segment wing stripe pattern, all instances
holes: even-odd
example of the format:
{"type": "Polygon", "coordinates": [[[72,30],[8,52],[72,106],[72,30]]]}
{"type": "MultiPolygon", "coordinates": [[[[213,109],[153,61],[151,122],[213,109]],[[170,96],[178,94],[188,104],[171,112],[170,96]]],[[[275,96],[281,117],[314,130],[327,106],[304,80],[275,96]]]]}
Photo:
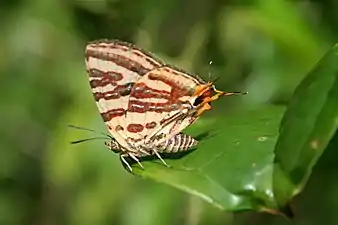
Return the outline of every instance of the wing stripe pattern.
{"type": "Polygon", "coordinates": [[[161,159],[163,163],[167,165],[158,153],[173,153],[187,150],[197,145],[198,141],[181,131],[198,119],[199,115],[206,110],[210,111],[211,107],[208,103],[225,94],[215,89],[211,82],[207,83],[199,77],[188,73],[173,66],[169,65],[147,52],[130,44],[115,40],[111,41],[105,40],[100,40],[88,44],[86,48],[86,68],[89,75],[89,80],[97,106],[103,119],[113,138],[108,147],[120,153],[121,160],[131,169],[124,157],[130,157],[142,166],[137,157],[148,155],[155,155],[161,159]],[[217,92],[214,96],[212,91],[217,92]]]}
{"type": "Polygon", "coordinates": [[[100,92],[93,92],[94,97],[96,101],[100,101],[100,99],[109,100],[116,99],[120,99],[118,98],[130,95],[131,90],[134,84],[135,83],[126,83],[128,84],[121,85],[117,85],[112,91],[100,92]]]}
{"type": "MultiPolygon", "coordinates": [[[[186,113],[191,109],[196,87],[201,84],[198,80],[189,76],[185,75],[181,72],[167,66],[164,66],[153,70],[143,76],[136,82],[131,91],[127,113],[128,121],[142,121],[144,126],[148,123],[155,121],[157,125],[149,127],[149,129],[139,129],[137,133],[141,140],[137,145],[151,144],[155,145],[165,141],[172,136],[176,135],[180,130],[176,129],[181,127],[183,129],[193,121],[191,116],[181,124],[182,120],[185,119],[186,113]],[[176,119],[179,124],[176,123],[176,119]]],[[[175,141],[181,141],[179,138],[175,141]]],[[[134,136],[135,134],[130,134],[134,136]]]]}
{"type": "Polygon", "coordinates": [[[142,76],[148,72],[149,72],[149,69],[145,67],[141,64],[136,61],[132,61],[132,59],[128,58],[127,57],[111,53],[107,54],[102,53],[104,52],[99,52],[95,50],[88,50],[87,52],[87,56],[100,60],[105,61],[109,61],[113,62],[118,66],[125,68],[125,69],[133,72],[138,74],[138,75],[142,76]]]}
{"type": "MultiPolygon", "coordinates": [[[[133,86],[138,79],[150,71],[158,67],[160,67],[164,64],[159,60],[156,60],[142,50],[130,44],[118,41],[112,41],[102,40],[89,43],[86,48],[86,66],[93,94],[102,117],[111,133],[112,136],[123,146],[129,146],[126,142],[128,135],[125,133],[129,133],[127,127],[126,114],[128,107],[129,96],[133,86]]],[[[139,136],[131,136],[134,138],[139,138],[139,136]]],[[[136,131],[140,129],[131,129],[130,130],[136,131]]]]}
{"type": "Polygon", "coordinates": [[[125,110],[122,108],[115,108],[117,109],[113,109],[106,112],[102,112],[101,115],[104,121],[104,122],[108,122],[114,118],[117,117],[125,115],[125,110]]]}

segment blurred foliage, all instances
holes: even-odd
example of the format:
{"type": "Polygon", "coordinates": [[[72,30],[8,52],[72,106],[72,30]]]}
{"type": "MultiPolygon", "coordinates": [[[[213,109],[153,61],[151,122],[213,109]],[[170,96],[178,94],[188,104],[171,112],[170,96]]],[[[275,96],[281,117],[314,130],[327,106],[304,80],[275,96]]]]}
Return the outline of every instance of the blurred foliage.
{"type": "Polygon", "coordinates": [[[275,149],[274,189],[274,193],[277,200],[282,206],[289,203],[293,196],[297,195],[303,190],[311,174],[313,167],[317,162],[320,157],[337,131],[338,125],[338,60],[338,45],[335,45],[318,63],[297,87],[284,115],[281,121],[279,131],[279,135],[275,149]]]}
{"type": "MultiPolygon", "coordinates": [[[[115,38],[136,43],[143,48],[151,50],[165,60],[189,71],[198,73],[206,79],[218,77],[217,88],[225,90],[241,90],[250,92],[245,97],[218,100],[212,111],[205,114],[195,126],[205,123],[214,116],[229,117],[239,111],[287,103],[299,82],[322,56],[338,39],[338,5],[335,0],[289,1],[284,0],[226,1],[188,0],[156,1],[106,0],[88,1],[1,0],[0,5],[0,78],[3,85],[1,93],[0,130],[0,224],[82,224],[185,224],[286,224],[290,222],[281,218],[263,214],[247,213],[232,214],[220,211],[199,199],[167,186],[131,175],[123,169],[116,154],[108,151],[100,141],[71,146],[70,141],[87,137],[87,133],[67,129],[67,124],[75,124],[106,132],[105,127],[97,111],[89,86],[84,66],[84,47],[88,41],[100,38],[115,38]]],[[[338,200],[336,175],[338,169],[336,161],[338,141],[337,134],[315,168],[307,189],[293,202],[296,214],[293,224],[336,224],[338,220],[338,200]]],[[[219,124],[212,127],[216,132],[223,124],[219,124]]]]}

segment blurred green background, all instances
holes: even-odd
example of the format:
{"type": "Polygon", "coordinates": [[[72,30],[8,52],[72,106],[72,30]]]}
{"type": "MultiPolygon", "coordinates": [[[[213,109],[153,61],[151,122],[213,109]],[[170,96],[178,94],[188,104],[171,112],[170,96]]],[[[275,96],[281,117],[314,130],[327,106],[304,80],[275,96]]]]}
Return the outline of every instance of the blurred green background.
{"type": "Polygon", "coordinates": [[[88,41],[103,38],[116,38],[134,43],[153,52],[163,59],[184,69],[198,74],[206,79],[218,77],[217,88],[229,91],[248,91],[249,95],[239,99],[218,100],[213,111],[205,114],[200,121],[214,115],[223,116],[233,108],[263,107],[267,104],[286,104],[299,82],[321,57],[338,39],[338,3],[334,0],[291,1],[279,0],[234,0],[230,1],[210,0],[173,0],[169,1],[141,0],[99,0],[95,1],[55,0],[1,0],[0,5],[0,77],[1,81],[0,142],[0,225],[24,224],[45,225],[67,224],[76,225],[100,225],[111,224],[126,225],[185,224],[189,225],[210,224],[337,224],[338,220],[338,205],[337,154],[334,150],[338,140],[337,135],[317,166],[304,193],[295,199],[296,218],[292,222],[280,217],[250,212],[234,213],[222,212],[199,199],[167,186],[131,175],[123,169],[117,155],[107,150],[102,141],[95,141],[70,146],[70,141],[88,137],[92,134],[67,128],[68,123],[107,132],[99,115],[90,90],[84,64],[84,48],[88,41]]]}

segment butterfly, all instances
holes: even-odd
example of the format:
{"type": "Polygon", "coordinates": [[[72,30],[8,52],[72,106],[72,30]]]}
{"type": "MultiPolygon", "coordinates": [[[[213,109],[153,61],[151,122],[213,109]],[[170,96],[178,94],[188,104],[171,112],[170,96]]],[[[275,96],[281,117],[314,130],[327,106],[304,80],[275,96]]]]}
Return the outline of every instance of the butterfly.
{"type": "Polygon", "coordinates": [[[97,40],[87,44],[85,52],[86,70],[89,76],[89,82],[99,111],[112,137],[110,141],[105,143],[110,150],[120,154],[121,161],[132,171],[131,167],[125,158],[129,157],[136,161],[140,167],[144,168],[140,161],[140,157],[156,155],[164,165],[168,166],[159,153],[174,153],[186,151],[197,146],[198,142],[192,137],[182,132],[187,126],[193,123],[206,111],[211,109],[210,103],[222,96],[239,94],[239,92],[225,92],[217,90],[212,82],[207,82],[198,76],[190,74],[164,62],[152,54],[132,44],[117,40],[97,40]]]}

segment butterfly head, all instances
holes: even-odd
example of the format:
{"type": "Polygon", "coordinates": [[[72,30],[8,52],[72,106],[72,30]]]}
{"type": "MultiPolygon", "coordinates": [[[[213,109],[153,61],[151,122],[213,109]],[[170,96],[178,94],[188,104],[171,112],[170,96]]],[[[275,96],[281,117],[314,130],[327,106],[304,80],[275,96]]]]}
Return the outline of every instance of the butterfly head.
{"type": "Polygon", "coordinates": [[[114,139],[109,140],[111,141],[106,141],[105,144],[109,149],[115,153],[120,153],[121,151],[121,147],[118,142],[114,139]]]}
{"type": "Polygon", "coordinates": [[[211,110],[211,102],[212,102],[216,100],[220,97],[222,96],[239,95],[247,94],[247,92],[225,92],[217,90],[214,84],[215,80],[214,81],[199,85],[195,88],[195,91],[194,96],[196,97],[194,101],[193,106],[197,108],[197,112],[196,116],[200,116],[204,111],[211,110]]]}

